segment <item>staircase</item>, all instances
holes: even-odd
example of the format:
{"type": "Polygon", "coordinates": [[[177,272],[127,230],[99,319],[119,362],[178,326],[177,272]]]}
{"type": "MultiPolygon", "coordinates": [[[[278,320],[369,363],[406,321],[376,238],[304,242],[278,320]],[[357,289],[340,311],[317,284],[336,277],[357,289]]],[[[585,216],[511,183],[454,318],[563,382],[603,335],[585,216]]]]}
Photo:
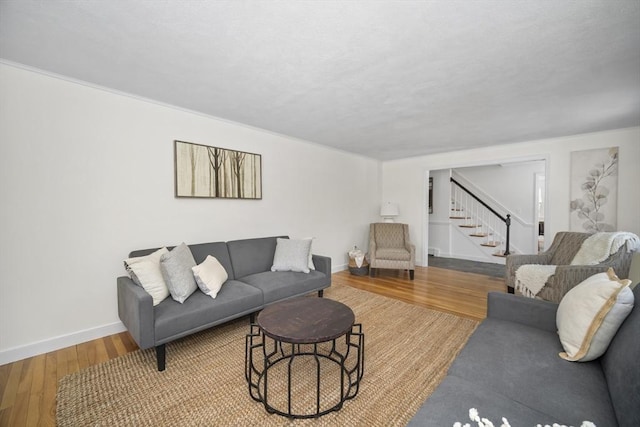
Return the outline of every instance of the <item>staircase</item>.
{"type": "Polygon", "coordinates": [[[510,214],[502,215],[496,211],[451,176],[451,207],[449,219],[456,227],[461,232],[476,245],[483,248],[483,252],[491,256],[504,258],[511,253],[509,241],[509,228],[511,224],[510,214]]]}

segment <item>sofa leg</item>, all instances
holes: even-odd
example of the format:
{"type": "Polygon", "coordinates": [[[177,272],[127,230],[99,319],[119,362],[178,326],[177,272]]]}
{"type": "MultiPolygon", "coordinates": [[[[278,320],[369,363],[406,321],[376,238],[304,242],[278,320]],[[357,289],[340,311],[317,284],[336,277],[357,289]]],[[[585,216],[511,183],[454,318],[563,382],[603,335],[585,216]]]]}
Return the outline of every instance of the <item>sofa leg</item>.
{"type": "Polygon", "coordinates": [[[514,294],[514,288],[510,286],[507,286],[507,292],[510,294],[514,294]]]}
{"type": "Polygon", "coordinates": [[[162,345],[156,346],[157,365],[158,371],[164,371],[165,369],[166,355],[166,346],[167,345],[163,344],[162,345]]]}
{"type": "Polygon", "coordinates": [[[255,324],[256,318],[256,313],[254,312],[252,313],[250,313],[250,324],[255,324]]]}
{"type": "Polygon", "coordinates": [[[374,268],[370,268],[370,277],[374,277],[375,275],[375,270],[374,268]]]}
{"type": "Polygon", "coordinates": [[[323,296],[323,290],[319,290],[318,293],[318,297],[322,298],[323,296]]]}
{"type": "Polygon", "coordinates": [[[410,280],[414,280],[414,270],[409,270],[410,278],[410,280]]]}

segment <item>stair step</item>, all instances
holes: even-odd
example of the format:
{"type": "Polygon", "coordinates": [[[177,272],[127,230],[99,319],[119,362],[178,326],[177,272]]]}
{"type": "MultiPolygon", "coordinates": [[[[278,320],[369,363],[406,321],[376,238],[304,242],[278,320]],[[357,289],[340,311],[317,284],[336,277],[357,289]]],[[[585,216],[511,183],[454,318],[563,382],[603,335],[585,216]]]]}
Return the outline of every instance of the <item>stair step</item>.
{"type": "Polygon", "coordinates": [[[480,226],[481,225],[464,224],[460,225],[459,226],[459,227],[464,228],[476,228],[480,226]]]}
{"type": "Polygon", "coordinates": [[[448,218],[453,219],[471,219],[470,217],[460,216],[451,216],[448,218]]]}
{"type": "Polygon", "coordinates": [[[498,242],[485,242],[487,243],[483,243],[479,244],[482,246],[489,247],[496,247],[500,245],[498,242]]]}
{"type": "MultiPolygon", "coordinates": [[[[503,250],[492,254],[493,256],[506,258],[509,255],[505,255],[503,250]]],[[[510,252],[510,255],[514,253],[512,252],[510,252]]]]}
{"type": "Polygon", "coordinates": [[[486,233],[473,233],[468,236],[475,237],[486,237],[490,234],[486,233]]]}

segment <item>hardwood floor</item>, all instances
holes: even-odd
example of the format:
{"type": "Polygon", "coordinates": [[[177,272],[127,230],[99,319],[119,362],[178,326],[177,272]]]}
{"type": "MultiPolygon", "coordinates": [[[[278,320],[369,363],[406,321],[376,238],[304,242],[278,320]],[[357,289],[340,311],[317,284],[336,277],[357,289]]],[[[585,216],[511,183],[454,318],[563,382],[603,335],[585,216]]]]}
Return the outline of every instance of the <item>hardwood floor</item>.
{"type": "Polygon", "coordinates": [[[407,272],[396,270],[379,270],[375,277],[351,275],[347,270],[333,274],[332,283],[346,285],[365,290],[413,304],[454,314],[460,316],[480,320],[486,317],[486,303],[488,291],[499,291],[506,292],[506,285],[504,279],[482,275],[467,273],[446,269],[431,267],[417,267],[415,273],[415,279],[411,281],[407,272]]]}
{"type": "MultiPolygon", "coordinates": [[[[137,346],[128,333],[125,332],[0,366],[0,426],[55,426],[55,399],[58,380],[66,375],[136,350],[137,346]]],[[[504,279],[431,267],[425,268],[418,267],[415,272],[415,280],[410,281],[407,272],[382,269],[374,279],[368,276],[355,276],[346,271],[335,273],[332,277],[333,283],[350,286],[417,305],[479,320],[486,316],[486,298],[489,291],[507,291],[504,279]]]]}

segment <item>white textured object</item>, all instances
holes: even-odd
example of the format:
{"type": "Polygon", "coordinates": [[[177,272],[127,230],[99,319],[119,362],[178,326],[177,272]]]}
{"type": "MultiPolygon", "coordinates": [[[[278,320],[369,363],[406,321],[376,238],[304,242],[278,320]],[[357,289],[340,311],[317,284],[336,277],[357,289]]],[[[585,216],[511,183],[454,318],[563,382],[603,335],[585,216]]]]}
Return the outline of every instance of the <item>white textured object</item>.
{"type": "Polygon", "coordinates": [[[145,291],[151,295],[154,307],[157,305],[169,296],[169,290],[161,272],[160,263],[161,257],[169,252],[166,248],[162,248],[146,256],[130,258],[124,261],[126,268],[134,282],[145,289],[145,291]]]}
{"type": "Polygon", "coordinates": [[[0,1],[0,54],[2,59],[126,93],[383,160],[636,126],[640,115],[640,24],[640,4],[637,0],[519,1],[315,1],[126,1],[94,1],[72,0],[64,1],[0,1]]]}
{"type": "Polygon", "coordinates": [[[545,285],[549,277],[554,274],[557,266],[553,265],[527,264],[521,266],[516,270],[515,277],[516,290],[520,291],[525,296],[533,298],[540,292],[545,285]]]}
{"type": "Polygon", "coordinates": [[[606,260],[611,255],[616,253],[623,245],[627,244],[627,251],[637,250],[640,246],[640,238],[635,234],[628,232],[598,232],[587,238],[582,244],[579,250],[572,260],[571,265],[596,265],[606,260]]]}
{"type": "Polygon", "coordinates": [[[630,280],[619,280],[611,267],[607,272],[596,274],[588,278],[570,290],[563,298],[558,307],[556,315],[556,321],[559,337],[565,352],[560,353],[561,358],[571,361],[591,361],[601,356],[607,349],[616,332],[633,308],[634,302],[634,296],[629,286],[630,280]]]}
{"type": "MultiPolygon", "coordinates": [[[[495,424],[490,420],[486,418],[481,418],[479,413],[476,408],[470,408],[469,413],[469,419],[478,424],[473,424],[467,423],[463,424],[460,422],[455,422],[452,427],[470,427],[474,426],[481,427],[511,427],[510,423],[505,417],[501,417],[501,424],[495,424]]],[[[551,425],[546,424],[543,426],[541,423],[531,427],[572,427],[572,426],[563,425],[555,423],[551,425]]],[[[597,427],[594,423],[590,421],[583,421],[579,427],[597,427]]]]}
{"type": "Polygon", "coordinates": [[[214,257],[209,254],[202,263],[196,266],[192,267],[193,274],[197,284],[201,291],[207,295],[215,299],[222,286],[228,278],[228,274],[220,262],[214,257]]]}

